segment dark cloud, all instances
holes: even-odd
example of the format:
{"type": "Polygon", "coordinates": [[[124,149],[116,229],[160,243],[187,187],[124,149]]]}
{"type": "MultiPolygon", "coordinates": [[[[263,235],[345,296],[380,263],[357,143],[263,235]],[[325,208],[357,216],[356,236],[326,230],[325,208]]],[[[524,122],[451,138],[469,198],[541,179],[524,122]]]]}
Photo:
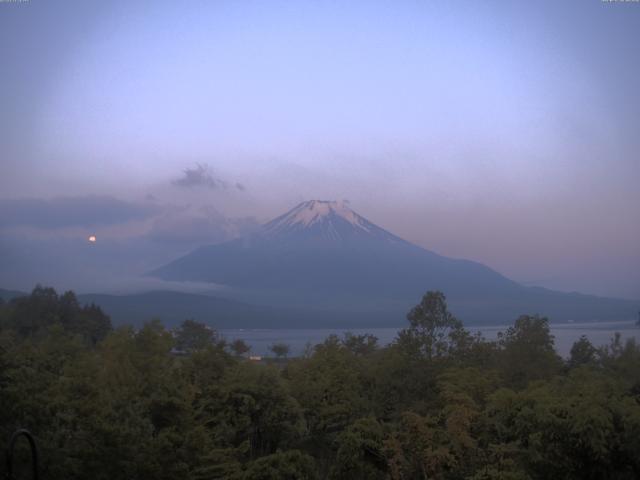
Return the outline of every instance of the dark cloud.
{"type": "Polygon", "coordinates": [[[158,207],[153,205],[127,202],[108,196],[78,196],[76,197],[58,197],[51,199],[28,198],[12,199],[0,199],[0,228],[18,226],[31,226],[44,229],[53,229],[69,227],[88,227],[106,225],[113,225],[135,220],[142,220],[155,215],[158,211],[158,207]]]}
{"type": "Polygon", "coordinates": [[[176,186],[189,188],[196,187],[204,187],[214,189],[225,189],[229,187],[226,182],[214,176],[210,167],[206,164],[196,164],[196,168],[188,168],[183,171],[183,176],[171,182],[176,186]]]}
{"type": "Polygon", "coordinates": [[[213,169],[207,164],[202,164],[198,163],[194,168],[188,168],[183,171],[183,175],[171,182],[174,186],[189,188],[199,187],[203,187],[211,189],[215,189],[226,190],[230,188],[234,188],[240,191],[244,191],[245,187],[242,183],[237,182],[232,185],[215,175],[213,169]]]}

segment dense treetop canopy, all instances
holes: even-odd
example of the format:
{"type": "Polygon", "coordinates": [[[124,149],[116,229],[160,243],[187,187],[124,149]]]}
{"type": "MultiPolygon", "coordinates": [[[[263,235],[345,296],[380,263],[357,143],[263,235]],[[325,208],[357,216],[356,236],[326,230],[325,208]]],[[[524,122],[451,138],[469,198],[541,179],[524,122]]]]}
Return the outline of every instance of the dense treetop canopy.
{"type": "MultiPolygon", "coordinates": [[[[556,354],[546,318],[523,315],[494,342],[470,335],[448,311],[443,293],[429,291],[408,315],[409,324],[388,347],[380,347],[372,335],[331,336],[299,358],[288,358],[288,345],[275,344],[272,352],[280,358],[254,362],[246,358],[248,347],[243,341],[228,345],[212,328],[190,319],[171,332],[158,321],[150,321],[137,331],[130,327],[112,329],[107,315],[95,306],[80,306],[72,291],[59,295],[53,289],[38,287],[29,296],[0,304],[0,438],[6,439],[18,428],[29,428],[40,444],[42,479],[82,479],[360,479],[635,479],[640,478],[640,347],[632,340],[623,343],[617,335],[608,346],[593,346],[585,337],[577,341],[566,361],[556,354]]],[[[19,471],[29,458],[20,445],[17,459],[19,471]]]]}

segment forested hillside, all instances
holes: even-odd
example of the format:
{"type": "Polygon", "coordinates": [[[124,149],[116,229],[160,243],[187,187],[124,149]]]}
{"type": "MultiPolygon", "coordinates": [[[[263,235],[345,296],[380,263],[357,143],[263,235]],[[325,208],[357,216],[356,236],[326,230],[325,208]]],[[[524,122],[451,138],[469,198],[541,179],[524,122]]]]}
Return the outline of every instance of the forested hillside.
{"type": "MultiPolygon", "coordinates": [[[[41,472],[44,479],[382,479],[640,479],[640,348],[633,339],[623,344],[617,336],[606,346],[593,346],[584,338],[575,343],[568,360],[557,356],[546,318],[522,316],[494,342],[472,335],[449,313],[443,294],[429,291],[407,316],[408,323],[392,345],[381,349],[371,335],[331,336],[299,358],[250,361],[241,347],[228,345],[212,330],[192,320],[171,331],[153,320],[136,330],[131,327],[112,328],[108,316],[97,306],[80,306],[72,292],[59,295],[51,289],[37,287],[30,296],[0,302],[0,438],[5,442],[16,428],[27,428],[34,434],[41,449],[41,472]]],[[[25,463],[28,455],[21,449],[19,461],[25,463]]]]}

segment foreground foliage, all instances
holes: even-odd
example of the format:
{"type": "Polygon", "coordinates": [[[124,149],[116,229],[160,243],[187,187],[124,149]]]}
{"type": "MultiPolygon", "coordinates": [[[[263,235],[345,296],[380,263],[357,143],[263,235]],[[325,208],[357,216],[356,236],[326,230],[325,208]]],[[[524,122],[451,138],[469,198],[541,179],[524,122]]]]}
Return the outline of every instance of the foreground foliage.
{"type": "Polygon", "coordinates": [[[42,449],[42,478],[57,479],[421,479],[640,479],[640,347],[632,340],[623,344],[617,335],[607,347],[595,348],[585,337],[576,342],[566,362],[556,354],[546,318],[522,316],[494,342],[470,334],[447,310],[444,294],[430,291],[408,315],[409,325],[390,346],[381,349],[372,335],[331,336],[303,357],[265,364],[247,361],[245,344],[227,346],[210,328],[188,319],[177,331],[169,332],[156,320],[136,331],[128,327],[112,330],[108,317],[96,306],[80,306],[71,291],[59,296],[51,289],[37,287],[31,295],[0,306],[0,438],[7,439],[14,430],[23,426],[34,433],[42,449]]]}

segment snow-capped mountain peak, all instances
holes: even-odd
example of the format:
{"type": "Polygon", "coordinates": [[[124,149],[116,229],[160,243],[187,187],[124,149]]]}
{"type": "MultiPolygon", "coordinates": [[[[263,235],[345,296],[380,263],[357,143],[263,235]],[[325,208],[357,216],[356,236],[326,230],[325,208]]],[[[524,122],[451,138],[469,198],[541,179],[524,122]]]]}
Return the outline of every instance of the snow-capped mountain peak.
{"type": "Polygon", "coordinates": [[[303,234],[308,237],[322,238],[334,240],[340,240],[355,236],[371,236],[389,239],[397,239],[391,234],[376,226],[352,210],[345,201],[310,200],[301,203],[288,212],[264,225],[263,232],[266,236],[272,237],[296,234],[303,234]]]}
{"type": "Polygon", "coordinates": [[[362,218],[349,208],[345,202],[341,201],[333,201],[311,200],[300,204],[278,219],[280,224],[290,226],[298,224],[305,227],[309,227],[315,223],[323,221],[334,215],[340,217],[349,223],[356,227],[366,229],[365,223],[362,218]]]}

